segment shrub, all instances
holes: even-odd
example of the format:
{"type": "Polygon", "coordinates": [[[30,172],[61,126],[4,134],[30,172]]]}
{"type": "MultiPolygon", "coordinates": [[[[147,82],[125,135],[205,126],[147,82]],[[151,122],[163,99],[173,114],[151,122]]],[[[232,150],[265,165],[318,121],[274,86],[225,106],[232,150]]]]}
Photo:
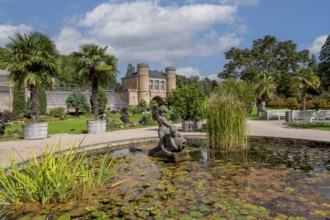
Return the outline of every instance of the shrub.
{"type": "Polygon", "coordinates": [[[59,107],[52,109],[49,111],[49,115],[55,117],[59,117],[57,118],[62,117],[64,116],[64,108],[62,107],[59,107]]]}
{"type": "Polygon", "coordinates": [[[285,106],[291,110],[296,110],[300,108],[300,104],[298,102],[296,98],[288,98],[285,103],[285,106]]]}
{"type": "Polygon", "coordinates": [[[149,115],[144,114],[144,116],[143,114],[139,121],[139,124],[142,125],[148,125],[152,124],[152,118],[151,118],[152,116],[148,114],[149,115]]]}
{"type": "Polygon", "coordinates": [[[46,113],[47,109],[47,100],[46,91],[44,87],[40,86],[39,88],[38,86],[38,114],[40,115],[44,115],[46,113]]]}
{"type": "Polygon", "coordinates": [[[74,108],[75,110],[75,114],[77,114],[84,109],[90,108],[89,107],[86,98],[81,92],[80,90],[77,90],[72,93],[72,94],[68,96],[66,100],[66,104],[68,109],[70,108],[74,108]]]}
{"type": "Polygon", "coordinates": [[[269,108],[270,107],[277,108],[281,108],[285,107],[285,103],[284,99],[280,98],[273,98],[275,99],[271,99],[268,103],[269,108]]]}
{"type": "Polygon", "coordinates": [[[13,113],[17,115],[24,115],[24,110],[26,105],[25,98],[24,89],[21,84],[20,86],[18,83],[16,83],[13,90],[13,113]]]}
{"type": "Polygon", "coordinates": [[[121,121],[125,124],[129,122],[129,114],[127,113],[123,113],[120,118],[121,121]]]}

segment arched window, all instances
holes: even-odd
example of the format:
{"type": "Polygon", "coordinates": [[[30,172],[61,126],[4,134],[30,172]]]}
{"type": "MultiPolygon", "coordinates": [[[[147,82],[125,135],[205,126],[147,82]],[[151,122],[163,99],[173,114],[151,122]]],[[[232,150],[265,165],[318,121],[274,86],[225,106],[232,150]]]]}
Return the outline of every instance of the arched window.
{"type": "Polygon", "coordinates": [[[156,80],[155,83],[155,90],[159,90],[159,80],[156,80]]]}

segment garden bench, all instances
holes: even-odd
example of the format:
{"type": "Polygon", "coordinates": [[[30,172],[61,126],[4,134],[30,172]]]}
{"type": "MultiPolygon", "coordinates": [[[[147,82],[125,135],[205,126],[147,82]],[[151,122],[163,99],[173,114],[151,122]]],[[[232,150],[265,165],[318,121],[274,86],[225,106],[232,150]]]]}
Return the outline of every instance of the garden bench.
{"type": "Polygon", "coordinates": [[[317,119],[317,115],[315,110],[306,110],[304,111],[293,111],[292,116],[292,121],[295,122],[303,121],[304,122],[312,122],[317,119]]]}
{"type": "Polygon", "coordinates": [[[316,120],[319,121],[324,121],[329,120],[330,122],[330,110],[319,110],[316,114],[316,120]]]}
{"type": "Polygon", "coordinates": [[[283,109],[285,110],[266,110],[266,117],[268,121],[270,118],[274,118],[275,117],[279,120],[282,118],[280,117],[284,118],[286,114],[287,111],[291,111],[287,109],[283,109]]]}

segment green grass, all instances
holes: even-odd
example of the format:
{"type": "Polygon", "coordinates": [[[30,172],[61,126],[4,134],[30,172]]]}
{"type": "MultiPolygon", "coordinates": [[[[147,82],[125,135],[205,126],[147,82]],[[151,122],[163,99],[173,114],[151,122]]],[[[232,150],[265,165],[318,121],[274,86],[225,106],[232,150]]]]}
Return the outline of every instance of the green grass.
{"type": "Polygon", "coordinates": [[[330,123],[291,123],[287,125],[289,126],[298,128],[309,129],[322,130],[326,131],[330,131],[330,123]]]}
{"type": "MultiPolygon", "coordinates": [[[[71,118],[69,119],[57,121],[48,121],[48,134],[71,133],[75,134],[79,134],[86,133],[87,131],[87,121],[89,120],[93,120],[93,118],[71,118]]],[[[124,127],[120,119],[121,115],[119,114],[113,114],[108,117],[109,123],[111,123],[114,121],[117,126],[111,128],[107,128],[107,131],[112,131],[116,130],[136,128],[143,127],[153,126],[156,124],[141,126],[143,125],[138,125],[140,119],[142,115],[143,114],[130,114],[129,117],[129,122],[133,122],[137,125],[133,127],[124,127]]],[[[12,130],[19,130],[21,133],[22,131],[21,125],[16,124],[9,126],[11,127],[6,129],[7,131],[12,130]]],[[[18,140],[21,138],[9,138],[5,137],[7,138],[0,138],[0,142],[5,141],[18,140]]]]}

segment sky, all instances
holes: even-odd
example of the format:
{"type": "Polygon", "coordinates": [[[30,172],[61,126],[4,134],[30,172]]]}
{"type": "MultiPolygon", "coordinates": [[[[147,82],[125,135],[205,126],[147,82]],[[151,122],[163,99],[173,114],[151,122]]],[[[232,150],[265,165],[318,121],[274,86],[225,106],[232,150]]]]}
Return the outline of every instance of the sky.
{"type": "Polygon", "coordinates": [[[297,51],[307,49],[317,57],[321,48],[330,32],[330,0],[0,0],[0,47],[4,47],[16,32],[25,33],[36,31],[46,34],[52,39],[60,53],[66,55],[79,50],[80,45],[90,43],[108,47],[107,52],[117,57],[119,73],[116,79],[120,80],[126,73],[127,67],[130,62],[135,66],[140,63],[148,63],[151,70],[164,71],[165,67],[175,67],[178,75],[206,77],[217,80],[217,74],[222,71],[226,61],[224,53],[232,47],[243,49],[251,47],[254,40],[260,39],[267,35],[275,36],[278,41],[286,41],[290,40],[297,44],[297,51]]]}

